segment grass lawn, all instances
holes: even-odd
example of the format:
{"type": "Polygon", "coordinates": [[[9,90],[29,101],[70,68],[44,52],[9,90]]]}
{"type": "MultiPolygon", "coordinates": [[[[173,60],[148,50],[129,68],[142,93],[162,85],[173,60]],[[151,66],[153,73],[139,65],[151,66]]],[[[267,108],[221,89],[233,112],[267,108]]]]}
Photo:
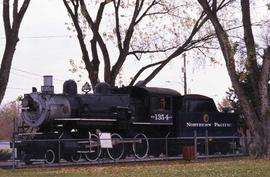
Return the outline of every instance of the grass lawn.
{"type": "Polygon", "coordinates": [[[0,170],[0,176],[7,177],[87,177],[92,176],[98,177],[100,176],[109,177],[165,177],[169,176],[173,177],[177,176],[186,177],[251,177],[270,177],[270,160],[266,159],[255,160],[248,158],[241,158],[239,159],[225,159],[198,161],[194,162],[174,161],[151,162],[145,163],[139,163],[104,165],[94,166],[72,167],[50,168],[42,168],[7,170],[0,170]]]}

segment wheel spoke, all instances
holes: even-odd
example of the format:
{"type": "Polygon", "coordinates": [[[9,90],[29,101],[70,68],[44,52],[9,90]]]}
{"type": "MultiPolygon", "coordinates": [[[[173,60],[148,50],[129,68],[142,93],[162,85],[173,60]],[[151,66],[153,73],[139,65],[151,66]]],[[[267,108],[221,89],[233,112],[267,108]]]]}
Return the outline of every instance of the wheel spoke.
{"type": "Polygon", "coordinates": [[[107,151],[107,153],[110,159],[115,160],[120,160],[124,153],[124,144],[120,141],[122,141],[122,137],[118,134],[117,133],[113,133],[111,136],[112,144],[112,148],[108,148],[107,151]]]}
{"type": "Polygon", "coordinates": [[[101,151],[97,135],[93,134],[91,134],[91,136],[89,144],[89,153],[84,154],[85,159],[90,162],[93,161],[99,160],[97,159],[100,157],[101,153],[101,151]]]}
{"type": "Polygon", "coordinates": [[[141,134],[137,134],[134,138],[136,142],[134,142],[132,146],[133,146],[133,150],[135,157],[140,159],[145,158],[148,154],[149,148],[149,144],[148,139],[145,134],[139,133],[141,134]]]}

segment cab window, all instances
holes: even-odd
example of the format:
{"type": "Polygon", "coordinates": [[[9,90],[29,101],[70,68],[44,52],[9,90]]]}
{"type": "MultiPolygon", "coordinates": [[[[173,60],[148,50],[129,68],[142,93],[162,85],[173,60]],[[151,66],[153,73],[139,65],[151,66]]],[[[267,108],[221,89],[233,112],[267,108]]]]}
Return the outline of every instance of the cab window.
{"type": "Polygon", "coordinates": [[[169,97],[152,97],[151,100],[151,106],[152,110],[160,110],[158,111],[170,110],[171,108],[171,98],[169,97]]]}

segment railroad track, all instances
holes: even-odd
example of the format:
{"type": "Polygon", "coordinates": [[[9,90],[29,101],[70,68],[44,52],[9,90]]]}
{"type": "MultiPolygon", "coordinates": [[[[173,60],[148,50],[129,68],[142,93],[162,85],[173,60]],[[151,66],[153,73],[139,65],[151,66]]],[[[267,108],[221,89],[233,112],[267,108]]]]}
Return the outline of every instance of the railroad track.
{"type": "MultiPolygon", "coordinates": [[[[96,161],[90,162],[83,160],[81,160],[77,162],[76,163],[63,160],[62,159],[59,163],[47,164],[43,161],[42,160],[34,162],[34,163],[30,165],[26,165],[24,162],[17,161],[16,160],[14,165],[13,162],[14,163],[11,159],[8,163],[9,164],[2,165],[0,163],[0,168],[10,169],[14,168],[18,169],[25,168],[35,168],[58,167],[79,166],[99,165],[108,164],[116,164],[144,162],[163,161],[180,160],[184,160],[182,154],[181,156],[173,157],[165,157],[167,156],[161,157],[150,157],[152,156],[143,159],[139,159],[135,157],[128,157],[124,159],[116,160],[111,160],[107,158],[100,158],[100,159],[96,161]]],[[[243,154],[227,154],[225,155],[211,155],[205,156],[207,155],[201,155],[196,158],[198,159],[219,158],[239,157],[244,156],[246,156],[243,154]]]]}
{"type": "Polygon", "coordinates": [[[53,167],[59,167],[78,166],[96,165],[111,164],[131,163],[142,162],[160,161],[169,160],[180,160],[184,158],[181,156],[178,157],[150,157],[142,159],[138,159],[134,157],[128,157],[124,159],[116,160],[111,160],[106,158],[102,159],[102,158],[96,161],[90,162],[83,160],[80,161],[75,163],[63,160],[60,161],[60,163],[47,164],[43,161],[42,160],[34,162],[30,165],[26,165],[24,162],[16,161],[15,160],[15,164],[13,166],[14,161],[10,160],[8,162],[0,164],[0,168],[8,169],[17,168],[15,169],[26,168],[34,168],[53,167]]]}
{"type": "Polygon", "coordinates": [[[124,159],[117,160],[113,160],[106,158],[100,158],[100,159],[96,161],[90,162],[83,160],[76,162],[77,163],[72,162],[64,161],[66,160],[61,160],[60,163],[47,164],[44,162],[43,161],[35,162],[34,163],[30,165],[26,165],[22,162],[20,162],[16,168],[27,168],[46,167],[56,167],[75,166],[96,165],[109,164],[131,163],[142,162],[158,161],[169,160],[180,160],[184,158],[181,156],[177,157],[150,157],[142,159],[139,159],[135,157],[128,157],[124,159]]]}

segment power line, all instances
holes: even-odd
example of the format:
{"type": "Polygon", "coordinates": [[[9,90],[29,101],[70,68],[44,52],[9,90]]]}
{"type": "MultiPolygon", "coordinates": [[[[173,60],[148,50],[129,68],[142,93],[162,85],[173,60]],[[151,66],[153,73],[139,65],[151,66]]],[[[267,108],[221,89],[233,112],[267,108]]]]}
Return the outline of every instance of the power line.
{"type": "MultiPolygon", "coordinates": [[[[39,77],[43,77],[44,76],[36,73],[31,72],[16,68],[12,67],[11,68],[12,70],[24,73],[25,74],[27,74],[33,76],[39,77]]],[[[59,82],[63,82],[65,81],[60,79],[54,78],[54,81],[59,82]]]]}
{"type": "Polygon", "coordinates": [[[29,78],[30,79],[39,81],[40,79],[27,75],[24,75],[16,73],[12,71],[10,72],[12,75],[21,76],[19,77],[29,78]]]}
{"type": "MultiPolygon", "coordinates": [[[[23,39],[42,39],[57,38],[68,38],[77,37],[74,35],[45,35],[43,36],[22,36],[18,38],[23,39]]],[[[6,39],[6,37],[1,36],[0,38],[1,40],[6,39]]]]}
{"type": "Polygon", "coordinates": [[[35,76],[42,77],[42,75],[34,73],[27,71],[19,69],[12,67],[11,68],[11,69],[17,71],[25,73],[31,75],[35,76]]]}
{"type": "MultiPolygon", "coordinates": [[[[16,73],[12,71],[10,73],[13,75],[19,76],[20,77],[27,78],[32,80],[39,81],[41,80],[39,76],[39,78],[35,78],[35,76],[32,76],[21,74],[16,73]]],[[[54,85],[62,85],[62,82],[58,81],[54,81],[54,85]]]]}
{"type": "Polygon", "coordinates": [[[7,89],[11,90],[15,90],[28,91],[32,89],[21,88],[7,87],[7,89]]]}

